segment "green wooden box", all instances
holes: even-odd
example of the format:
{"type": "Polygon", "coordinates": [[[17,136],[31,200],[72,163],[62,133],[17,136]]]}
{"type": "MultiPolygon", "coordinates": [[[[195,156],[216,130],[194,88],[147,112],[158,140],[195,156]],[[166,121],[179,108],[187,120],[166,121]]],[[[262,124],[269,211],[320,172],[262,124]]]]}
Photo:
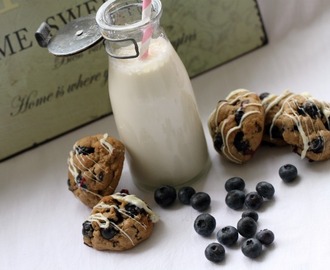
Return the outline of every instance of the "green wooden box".
{"type": "MultiPolygon", "coordinates": [[[[54,57],[45,49],[40,48],[34,38],[34,34],[41,22],[46,21],[54,32],[73,19],[96,12],[104,0],[73,0],[69,1],[31,0],[0,0],[0,161],[26,150],[111,113],[111,109],[107,87],[107,58],[102,43],[80,54],[68,57],[54,57]]],[[[260,47],[268,43],[256,0],[163,0],[164,9],[161,23],[173,45],[182,59],[191,78],[260,47]]]]}

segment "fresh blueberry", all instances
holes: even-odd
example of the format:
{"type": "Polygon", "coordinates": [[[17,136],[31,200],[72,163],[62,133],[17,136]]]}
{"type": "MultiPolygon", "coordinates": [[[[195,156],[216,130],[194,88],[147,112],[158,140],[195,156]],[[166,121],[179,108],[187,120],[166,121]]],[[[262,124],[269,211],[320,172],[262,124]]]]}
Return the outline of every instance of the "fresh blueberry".
{"type": "Polygon", "coordinates": [[[245,181],[240,177],[231,177],[233,178],[229,178],[225,183],[225,188],[227,192],[231,191],[232,190],[239,190],[243,191],[245,187],[245,181]]]}
{"type": "Polygon", "coordinates": [[[271,230],[265,229],[260,231],[256,234],[256,237],[261,243],[265,245],[269,245],[273,242],[275,237],[274,238],[274,234],[271,230]]]}
{"type": "Polygon", "coordinates": [[[90,239],[93,235],[93,232],[94,230],[92,226],[92,223],[89,221],[85,221],[82,225],[82,233],[83,235],[89,237],[90,239]]]}
{"type": "Polygon", "coordinates": [[[298,174],[297,168],[293,165],[291,164],[288,164],[281,166],[279,170],[279,175],[282,180],[287,183],[291,182],[295,180],[298,174]]]}
{"type": "Polygon", "coordinates": [[[255,238],[249,238],[243,242],[241,249],[244,255],[250,258],[256,258],[261,254],[262,250],[262,245],[259,240],[258,240],[255,238]]]}
{"type": "Polygon", "coordinates": [[[154,198],[157,204],[161,206],[162,207],[167,207],[173,204],[177,196],[175,188],[171,186],[167,185],[166,185],[156,189],[154,193],[154,198]]]}
{"type": "Polygon", "coordinates": [[[205,250],[205,256],[209,261],[213,262],[218,263],[224,260],[225,256],[225,250],[223,246],[221,244],[217,243],[212,243],[208,245],[205,250]]]}
{"type": "Polygon", "coordinates": [[[225,198],[225,202],[229,208],[236,210],[240,209],[244,206],[245,198],[245,194],[243,191],[239,190],[232,190],[228,192],[225,198]]]}
{"type": "Polygon", "coordinates": [[[256,211],[252,210],[247,210],[242,213],[242,218],[247,217],[249,217],[253,219],[257,222],[259,217],[258,213],[256,211]]]}
{"type": "Polygon", "coordinates": [[[117,229],[110,225],[108,228],[102,228],[101,227],[100,232],[103,238],[108,240],[112,239],[115,235],[117,235],[119,231],[117,229]]]}
{"type": "Polygon", "coordinates": [[[275,190],[272,184],[268,183],[269,182],[261,181],[263,182],[259,182],[256,186],[256,190],[258,193],[258,194],[267,199],[271,199],[274,196],[275,190]]]}
{"type": "Polygon", "coordinates": [[[211,203],[211,199],[209,195],[207,193],[203,192],[198,192],[191,196],[190,202],[191,206],[196,210],[200,211],[200,212],[204,211],[209,207],[211,203]]]}
{"type": "Polygon", "coordinates": [[[247,194],[245,198],[245,206],[249,209],[253,210],[257,210],[262,206],[263,202],[263,198],[256,192],[251,192],[247,194]]]}
{"type": "Polygon", "coordinates": [[[236,243],[238,239],[238,232],[236,228],[232,226],[227,226],[225,227],[224,227],[217,232],[217,240],[221,243],[227,246],[228,246],[232,245],[236,243]]]}
{"type": "Polygon", "coordinates": [[[195,189],[189,186],[185,187],[183,187],[179,189],[178,194],[178,198],[181,203],[186,205],[190,205],[190,200],[193,194],[194,195],[196,193],[195,189]]]}
{"type": "Polygon", "coordinates": [[[216,226],[216,222],[215,218],[211,215],[207,213],[202,213],[195,219],[194,224],[194,228],[197,233],[203,236],[210,236],[214,230],[216,226]]]}
{"type": "Polygon", "coordinates": [[[243,237],[248,238],[252,237],[255,235],[257,228],[257,224],[255,220],[250,217],[244,217],[239,220],[237,224],[237,229],[240,235],[241,234],[243,237]]]}

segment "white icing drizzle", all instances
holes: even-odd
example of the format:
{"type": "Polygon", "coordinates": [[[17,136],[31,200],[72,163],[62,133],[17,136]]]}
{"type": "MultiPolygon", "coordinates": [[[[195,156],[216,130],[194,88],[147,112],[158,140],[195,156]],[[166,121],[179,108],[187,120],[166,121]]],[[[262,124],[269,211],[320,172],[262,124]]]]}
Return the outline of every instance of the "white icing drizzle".
{"type": "Polygon", "coordinates": [[[239,98],[243,96],[246,96],[250,94],[250,91],[249,91],[245,89],[237,89],[232,91],[227,95],[228,96],[224,99],[228,100],[232,98],[232,96],[237,95],[238,95],[236,99],[233,101],[235,101],[239,98]]]}
{"type": "Polygon", "coordinates": [[[106,132],[103,137],[100,140],[101,145],[111,154],[114,148],[110,143],[105,140],[108,138],[108,134],[106,132]]]}
{"type": "MultiPolygon", "coordinates": [[[[235,131],[241,129],[242,123],[247,116],[255,114],[257,113],[261,113],[258,111],[245,112],[241,120],[239,125],[230,129],[227,133],[225,140],[225,143],[224,143],[222,148],[225,155],[231,160],[235,162],[242,162],[232,154],[229,147],[227,147],[228,150],[226,151],[226,146],[229,145],[229,139],[231,134],[235,131]]],[[[225,124],[224,124],[221,130],[221,136],[224,137],[224,130],[225,124]]]]}
{"type": "Polygon", "coordinates": [[[104,229],[109,227],[110,223],[109,219],[106,217],[101,213],[95,213],[97,214],[90,215],[87,220],[91,222],[96,222],[99,226],[100,228],[104,228],[104,229]]]}
{"type": "MultiPolygon", "coordinates": [[[[303,159],[306,155],[307,151],[309,147],[309,140],[307,135],[306,135],[302,126],[302,124],[299,117],[294,110],[291,105],[289,101],[288,103],[289,107],[293,115],[292,115],[285,113],[288,117],[290,117],[297,127],[301,137],[303,141],[303,149],[301,153],[301,159],[303,159]]],[[[292,102],[296,102],[297,101],[293,99],[292,102]]]]}
{"type": "Polygon", "coordinates": [[[124,197],[121,193],[117,193],[112,195],[112,197],[116,200],[120,202],[124,202],[129,203],[135,205],[140,208],[145,210],[149,215],[150,220],[154,223],[155,223],[159,221],[159,217],[148,207],[146,203],[134,195],[126,195],[126,193],[124,197]]]}
{"type": "Polygon", "coordinates": [[[288,98],[294,94],[287,90],[282,93],[283,94],[276,96],[278,95],[271,94],[266,97],[262,100],[262,105],[263,105],[265,109],[265,113],[267,114],[271,108],[272,108],[278,104],[279,102],[285,98],[288,98]]]}
{"type": "Polygon", "coordinates": [[[72,175],[74,178],[75,180],[78,177],[79,173],[77,167],[74,165],[73,160],[74,151],[70,151],[69,156],[68,163],[68,167],[69,171],[72,175]]]}

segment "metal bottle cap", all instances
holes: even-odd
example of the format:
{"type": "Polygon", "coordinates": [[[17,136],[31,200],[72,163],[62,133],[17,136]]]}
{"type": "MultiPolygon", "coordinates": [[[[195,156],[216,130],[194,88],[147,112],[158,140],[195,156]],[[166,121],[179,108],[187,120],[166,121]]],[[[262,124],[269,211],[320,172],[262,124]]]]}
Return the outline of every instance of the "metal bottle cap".
{"type": "Polygon", "coordinates": [[[40,47],[47,47],[48,51],[53,54],[59,56],[63,56],[75,54],[83,51],[91,47],[103,39],[101,32],[100,33],[99,27],[95,19],[95,15],[91,15],[79,18],[72,21],[67,24],[57,31],[56,35],[53,36],[51,33],[51,28],[48,24],[44,22],[40,25],[35,34],[35,37],[40,47]]]}

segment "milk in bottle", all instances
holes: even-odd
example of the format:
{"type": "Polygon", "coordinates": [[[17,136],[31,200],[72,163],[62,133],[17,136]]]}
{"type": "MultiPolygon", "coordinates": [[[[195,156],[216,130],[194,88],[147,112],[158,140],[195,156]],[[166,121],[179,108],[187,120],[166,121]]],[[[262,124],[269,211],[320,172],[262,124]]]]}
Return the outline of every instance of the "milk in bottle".
{"type": "MultiPolygon", "coordinates": [[[[113,113],[120,137],[127,149],[127,158],[133,179],[138,186],[146,188],[154,188],[164,184],[175,185],[182,185],[200,176],[205,170],[209,162],[207,147],[202,124],[199,115],[194,93],[185,67],[163,32],[154,29],[155,36],[151,39],[146,58],[137,57],[126,59],[119,59],[109,55],[109,92],[113,113]]],[[[134,55],[134,45],[118,47],[116,42],[116,54],[120,56],[134,55]]],[[[161,11],[161,5],[159,0],[153,0],[153,4],[156,3],[154,15],[154,28],[159,26],[158,15],[161,11]]]]}

